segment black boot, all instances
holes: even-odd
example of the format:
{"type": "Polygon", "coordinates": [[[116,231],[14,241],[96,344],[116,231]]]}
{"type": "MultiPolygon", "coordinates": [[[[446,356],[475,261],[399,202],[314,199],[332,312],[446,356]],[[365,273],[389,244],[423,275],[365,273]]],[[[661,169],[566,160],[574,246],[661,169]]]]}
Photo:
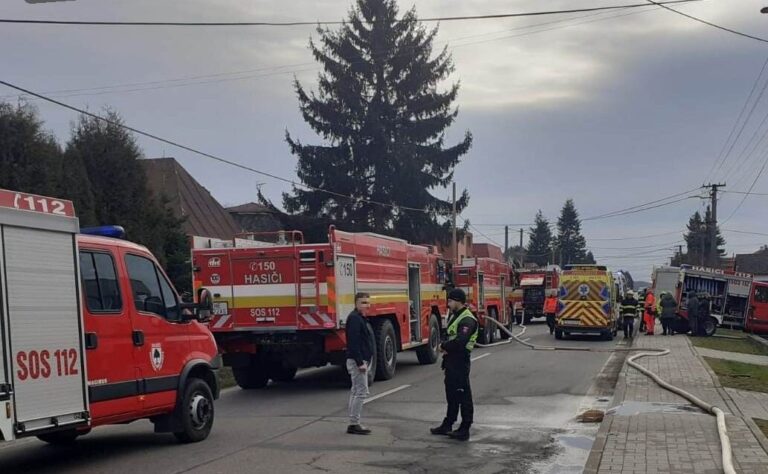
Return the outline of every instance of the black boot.
{"type": "Polygon", "coordinates": [[[431,434],[436,435],[449,435],[452,431],[453,423],[449,423],[447,420],[443,420],[442,424],[440,426],[430,429],[431,434]]]}
{"type": "Polygon", "coordinates": [[[470,426],[462,424],[458,429],[450,432],[448,435],[451,438],[460,441],[468,441],[470,437],[470,426]]]}

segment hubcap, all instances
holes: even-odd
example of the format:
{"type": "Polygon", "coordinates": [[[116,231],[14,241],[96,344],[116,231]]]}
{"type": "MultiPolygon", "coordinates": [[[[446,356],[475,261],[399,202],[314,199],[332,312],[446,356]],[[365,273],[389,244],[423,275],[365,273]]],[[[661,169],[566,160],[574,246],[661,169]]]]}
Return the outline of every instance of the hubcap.
{"type": "Polygon", "coordinates": [[[190,405],[190,413],[192,424],[194,429],[201,429],[207,424],[211,416],[211,404],[207,398],[200,394],[196,394],[192,399],[190,405]]]}
{"type": "Polygon", "coordinates": [[[436,351],[438,346],[438,333],[437,329],[433,326],[431,326],[430,343],[430,345],[433,351],[436,351]]]}
{"type": "Polygon", "coordinates": [[[384,347],[385,355],[385,359],[388,365],[392,367],[394,360],[394,345],[391,337],[387,336],[384,347]]]}

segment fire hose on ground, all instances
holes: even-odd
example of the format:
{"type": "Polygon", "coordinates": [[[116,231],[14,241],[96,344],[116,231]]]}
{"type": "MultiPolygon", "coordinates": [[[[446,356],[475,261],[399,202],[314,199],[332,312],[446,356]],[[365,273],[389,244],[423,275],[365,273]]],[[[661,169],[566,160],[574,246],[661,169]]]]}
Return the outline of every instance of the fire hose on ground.
{"type": "Polygon", "coordinates": [[[564,351],[599,352],[611,353],[616,352],[630,352],[643,351],[628,358],[626,363],[651,379],[660,386],[686,399],[706,412],[716,417],[718,433],[721,446],[723,470],[726,474],[737,474],[733,465],[732,451],[725,420],[725,413],[719,408],[704,401],[692,394],[666,382],[653,372],[634,361],[644,357],[654,356],[658,357],[668,355],[671,351],[667,349],[616,348],[599,348],[564,346],[541,346],[524,341],[519,338],[526,332],[526,327],[521,325],[522,330],[517,335],[493,318],[486,316],[488,320],[492,321],[498,328],[509,336],[507,340],[487,345],[475,344],[479,347],[492,347],[507,344],[515,341],[533,350],[564,351]]]}

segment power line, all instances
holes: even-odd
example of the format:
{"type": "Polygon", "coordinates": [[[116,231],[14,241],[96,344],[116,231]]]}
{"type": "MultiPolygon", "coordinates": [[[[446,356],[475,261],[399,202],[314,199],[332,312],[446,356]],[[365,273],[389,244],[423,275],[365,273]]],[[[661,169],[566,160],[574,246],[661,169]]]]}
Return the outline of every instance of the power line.
{"type": "MultiPolygon", "coordinates": [[[[155,27],[238,27],[255,26],[278,27],[346,25],[346,21],[306,21],[272,22],[263,21],[251,22],[189,22],[167,21],[163,22],[153,21],[96,21],[19,19],[1,18],[0,23],[21,24],[87,26],[132,26],[155,27]]],[[[617,5],[576,9],[494,14],[432,17],[416,18],[412,20],[402,19],[396,21],[403,22],[446,22],[476,20],[487,20],[522,17],[553,15],[573,13],[602,11],[632,8],[643,8],[651,5],[645,3],[617,5]]],[[[658,6],[666,4],[688,3],[701,0],[675,0],[658,3],[651,2],[658,6]]],[[[363,23],[370,24],[376,23],[363,20],[363,23]]]]}
{"type": "Polygon", "coordinates": [[[428,213],[428,209],[422,209],[405,206],[401,206],[348,195],[325,189],[308,185],[270,173],[266,172],[229,160],[159,136],[106,118],[83,109],[64,103],[5,81],[0,80],[0,84],[25,93],[62,107],[82,114],[111,125],[119,127],[132,132],[204,157],[283,182],[296,186],[358,202],[362,202],[400,210],[404,210],[428,213]]]}
{"type": "Polygon", "coordinates": [[[768,193],[747,192],[737,191],[721,191],[719,192],[730,194],[750,195],[755,196],[768,196],[768,193]]]}
{"type": "Polygon", "coordinates": [[[722,229],[723,232],[728,232],[742,234],[754,235],[763,236],[768,236],[768,233],[764,233],[748,231],[744,231],[731,229],[722,229]]]}
{"type": "Polygon", "coordinates": [[[662,202],[676,197],[688,194],[701,188],[697,187],[690,190],[672,195],[659,199],[638,205],[596,216],[580,219],[583,221],[589,221],[621,216],[628,215],[649,210],[683,201],[698,196],[686,196],[680,199],[667,202],[662,202]]]}
{"type": "MultiPolygon", "coordinates": [[[[321,70],[313,62],[302,63],[228,72],[143,82],[139,82],[87,88],[46,91],[41,93],[62,98],[136,92],[236,81],[279,75],[321,70]],[[284,71],[276,70],[300,66],[314,66],[284,71]],[[271,70],[275,72],[257,74],[250,73],[271,70]],[[117,90],[125,87],[132,87],[129,89],[117,90]],[[221,77],[223,76],[240,76],[238,77],[221,77]]],[[[454,48],[483,43],[537,34],[592,22],[609,20],[638,13],[646,13],[650,10],[618,15],[613,15],[584,22],[580,22],[553,27],[520,34],[455,45],[454,48]]],[[[597,12],[581,16],[540,23],[475,35],[465,36],[446,40],[438,43],[448,45],[455,41],[515,31],[535,28],[542,26],[573,21],[583,18],[604,14],[606,12],[597,12]]],[[[365,60],[350,61],[349,64],[361,63],[365,60]]],[[[405,57],[410,53],[404,53],[393,57],[405,57]]],[[[15,95],[0,96],[6,99],[15,97],[15,95]]]]}
{"type": "Polygon", "coordinates": [[[676,234],[681,234],[685,232],[685,230],[678,230],[674,231],[656,234],[629,237],[609,238],[591,238],[587,240],[594,241],[612,241],[631,240],[635,240],[649,238],[671,235],[676,234]]]}
{"type": "Polygon", "coordinates": [[[676,240],[678,241],[671,242],[667,244],[656,244],[644,246],[624,247],[597,247],[587,246],[591,250],[632,250],[654,248],[659,248],[660,245],[665,247],[677,244],[684,242],[684,240],[676,240]]]}
{"type": "Polygon", "coordinates": [[[661,7],[677,14],[688,18],[707,25],[733,34],[751,39],[765,43],[768,43],[768,39],[755,36],[735,30],[715,24],[697,17],[676,10],[664,5],[663,2],[657,2],[653,0],[646,0],[651,4],[661,7]]]}
{"type": "Polygon", "coordinates": [[[765,169],[768,164],[768,155],[766,155],[766,159],[764,160],[762,165],[759,171],[752,182],[746,193],[745,193],[737,206],[725,221],[723,221],[723,225],[727,223],[740,209],[744,203],[759,179],[763,173],[765,169]]]}

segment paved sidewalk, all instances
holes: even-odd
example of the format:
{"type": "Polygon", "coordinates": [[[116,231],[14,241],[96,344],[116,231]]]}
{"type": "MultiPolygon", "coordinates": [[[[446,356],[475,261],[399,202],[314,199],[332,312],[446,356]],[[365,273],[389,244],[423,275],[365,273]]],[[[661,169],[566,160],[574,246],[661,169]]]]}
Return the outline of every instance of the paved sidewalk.
{"type": "Polygon", "coordinates": [[[768,365],[768,356],[764,356],[716,350],[698,347],[694,347],[697,353],[702,356],[713,358],[739,362],[758,365],[768,365]]]}
{"type": "MultiPolygon", "coordinates": [[[[715,417],[703,412],[681,397],[663,389],[641,373],[625,364],[617,384],[613,407],[605,416],[584,472],[592,474],[601,473],[722,473],[720,441],[718,437],[715,417]]],[[[768,456],[755,434],[755,426],[746,422],[728,392],[724,391],[694,349],[685,335],[661,336],[636,335],[633,348],[671,349],[671,355],[640,358],[638,362],[669,382],[724,410],[737,473],[768,473],[768,456]]]]}

